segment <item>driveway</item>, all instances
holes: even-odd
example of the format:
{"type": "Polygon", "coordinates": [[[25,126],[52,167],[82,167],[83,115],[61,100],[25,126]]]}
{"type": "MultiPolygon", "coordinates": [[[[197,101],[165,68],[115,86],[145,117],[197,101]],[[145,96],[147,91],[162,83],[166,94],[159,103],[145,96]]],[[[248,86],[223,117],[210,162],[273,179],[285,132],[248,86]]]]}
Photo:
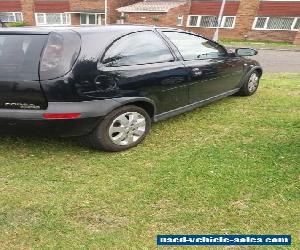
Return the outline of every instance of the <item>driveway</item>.
{"type": "Polygon", "coordinates": [[[269,73],[300,73],[300,51],[291,51],[271,50],[259,50],[259,51],[258,55],[257,55],[252,58],[260,62],[263,68],[264,72],[269,73]]]}

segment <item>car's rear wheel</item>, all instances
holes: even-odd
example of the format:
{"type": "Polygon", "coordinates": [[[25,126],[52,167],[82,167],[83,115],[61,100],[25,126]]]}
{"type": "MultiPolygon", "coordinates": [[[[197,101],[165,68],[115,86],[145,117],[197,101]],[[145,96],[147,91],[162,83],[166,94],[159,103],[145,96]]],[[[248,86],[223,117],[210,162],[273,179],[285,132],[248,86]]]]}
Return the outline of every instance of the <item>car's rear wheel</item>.
{"type": "Polygon", "coordinates": [[[252,95],[256,92],[258,88],[261,75],[260,74],[258,71],[253,71],[248,78],[247,78],[245,82],[237,94],[240,95],[244,96],[248,96],[252,95]]]}
{"type": "Polygon", "coordinates": [[[150,129],[151,125],[151,120],[147,112],[143,109],[136,106],[130,105],[119,108],[113,111],[105,117],[92,133],[82,138],[81,137],[81,142],[90,147],[95,149],[115,152],[125,150],[134,147],[143,141],[150,129]]]}

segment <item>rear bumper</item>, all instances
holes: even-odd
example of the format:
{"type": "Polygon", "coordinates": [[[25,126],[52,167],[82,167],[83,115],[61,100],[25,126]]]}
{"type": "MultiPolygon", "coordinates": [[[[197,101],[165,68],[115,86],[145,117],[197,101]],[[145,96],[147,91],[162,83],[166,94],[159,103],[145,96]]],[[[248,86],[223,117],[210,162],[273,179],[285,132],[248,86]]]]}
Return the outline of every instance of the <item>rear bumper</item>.
{"type": "Polygon", "coordinates": [[[79,136],[87,134],[91,132],[97,125],[101,118],[90,118],[67,120],[20,120],[12,119],[0,118],[0,135],[18,135],[49,136],[62,137],[79,136]]]}
{"type": "Polygon", "coordinates": [[[30,134],[52,136],[78,136],[90,133],[97,125],[102,118],[114,109],[121,105],[120,103],[112,99],[106,99],[108,100],[103,100],[83,102],[70,102],[66,103],[62,102],[49,102],[47,110],[22,110],[0,109],[0,134],[30,134]],[[80,117],[76,119],[55,119],[47,120],[42,116],[47,113],[47,114],[70,113],[80,113],[80,117]]]}

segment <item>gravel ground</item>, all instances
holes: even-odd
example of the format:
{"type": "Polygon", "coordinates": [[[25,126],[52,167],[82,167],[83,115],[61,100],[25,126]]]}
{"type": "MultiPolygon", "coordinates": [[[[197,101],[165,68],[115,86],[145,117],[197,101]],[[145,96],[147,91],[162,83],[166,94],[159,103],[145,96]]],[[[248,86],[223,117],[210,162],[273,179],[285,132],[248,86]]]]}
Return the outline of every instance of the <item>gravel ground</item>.
{"type": "Polygon", "coordinates": [[[293,51],[273,50],[259,50],[259,51],[258,55],[254,56],[253,59],[257,60],[262,65],[264,72],[269,73],[300,73],[300,51],[293,51]]]}

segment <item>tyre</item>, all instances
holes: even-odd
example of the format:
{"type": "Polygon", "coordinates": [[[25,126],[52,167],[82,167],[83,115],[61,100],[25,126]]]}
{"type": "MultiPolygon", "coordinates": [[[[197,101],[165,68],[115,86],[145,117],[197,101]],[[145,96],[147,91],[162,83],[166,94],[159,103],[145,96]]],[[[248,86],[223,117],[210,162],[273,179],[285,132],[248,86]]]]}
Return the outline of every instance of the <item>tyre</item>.
{"type": "Polygon", "coordinates": [[[261,75],[260,74],[258,71],[253,71],[247,79],[237,94],[237,95],[246,96],[250,96],[254,94],[257,90],[258,88],[261,75]]]}
{"type": "Polygon", "coordinates": [[[150,129],[151,125],[151,120],[147,112],[143,109],[139,107],[131,105],[128,105],[117,109],[113,111],[105,117],[95,129],[93,132],[86,136],[80,138],[81,143],[89,147],[94,149],[115,152],[125,150],[134,147],[143,141],[150,129]]]}

